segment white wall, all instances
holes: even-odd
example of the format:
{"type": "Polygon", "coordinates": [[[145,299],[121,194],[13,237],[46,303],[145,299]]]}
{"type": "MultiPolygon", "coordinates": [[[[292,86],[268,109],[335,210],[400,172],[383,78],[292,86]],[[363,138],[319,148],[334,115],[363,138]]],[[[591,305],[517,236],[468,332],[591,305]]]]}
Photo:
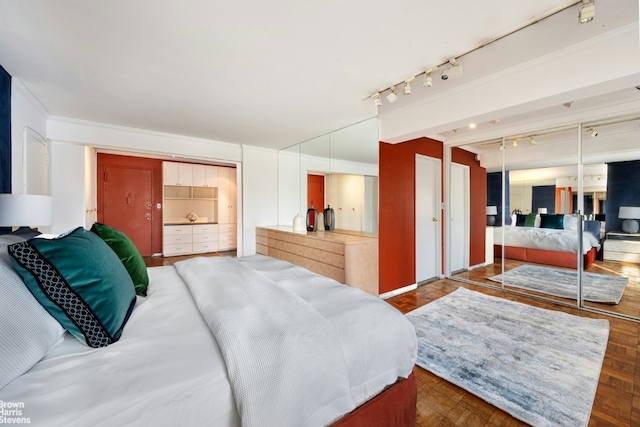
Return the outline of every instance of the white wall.
{"type": "Polygon", "coordinates": [[[11,137],[12,145],[11,149],[12,181],[12,193],[22,193],[22,189],[23,181],[22,177],[23,171],[22,162],[23,148],[23,142],[25,127],[29,127],[41,135],[46,136],[48,112],[42,105],[26,88],[17,78],[12,78],[11,115],[11,137]]]}
{"type": "Polygon", "coordinates": [[[264,149],[243,145],[242,163],[243,177],[242,181],[243,223],[243,256],[256,254],[256,226],[276,225],[278,220],[278,154],[277,150],[264,149]]]}
{"type": "Polygon", "coordinates": [[[85,147],[81,145],[54,142],[51,146],[51,163],[52,175],[51,188],[53,199],[53,215],[54,221],[50,232],[56,234],[63,233],[81,226],[85,226],[85,147]]]}

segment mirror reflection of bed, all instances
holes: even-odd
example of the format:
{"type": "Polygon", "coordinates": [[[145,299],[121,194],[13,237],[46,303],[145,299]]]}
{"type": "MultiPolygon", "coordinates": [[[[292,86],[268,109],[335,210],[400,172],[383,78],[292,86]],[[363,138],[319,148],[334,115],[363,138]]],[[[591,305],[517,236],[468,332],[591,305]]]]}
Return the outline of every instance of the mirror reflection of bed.
{"type": "Polygon", "coordinates": [[[629,254],[620,254],[604,248],[628,247],[623,244],[635,237],[619,232],[622,224],[618,214],[621,206],[640,206],[640,198],[633,170],[640,170],[640,149],[632,147],[640,135],[640,119],[616,118],[583,126],[580,139],[577,126],[555,130],[535,136],[535,144],[530,144],[530,135],[522,135],[470,145],[466,148],[475,152],[482,166],[487,169],[487,206],[499,206],[495,226],[487,226],[487,239],[493,238],[494,256],[484,264],[456,274],[454,278],[498,287],[575,306],[579,291],[584,306],[636,318],[640,317],[640,255],[635,252],[640,243],[630,245],[629,254]],[[582,287],[578,290],[577,250],[581,233],[583,254],[582,287]],[[538,158],[531,153],[548,143],[546,158],[538,158]],[[583,165],[578,166],[578,148],[581,138],[583,165]],[[589,129],[597,126],[598,139],[593,138],[589,129]],[[534,242],[518,241],[527,235],[534,242]],[[503,169],[505,188],[503,202],[502,195],[503,169]],[[612,238],[624,239],[614,245],[612,238]]]}

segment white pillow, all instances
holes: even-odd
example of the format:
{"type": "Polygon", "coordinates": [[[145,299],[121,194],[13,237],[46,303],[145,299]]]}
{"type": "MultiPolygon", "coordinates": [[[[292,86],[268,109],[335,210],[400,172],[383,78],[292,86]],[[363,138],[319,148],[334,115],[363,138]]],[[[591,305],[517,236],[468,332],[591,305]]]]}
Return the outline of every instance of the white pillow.
{"type": "Polygon", "coordinates": [[[517,214],[514,213],[511,217],[511,224],[509,225],[513,226],[516,226],[517,218],[517,214]]]}
{"type": "Polygon", "coordinates": [[[31,293],[15,271],[7,253],[7,246],[24,240],[23,238],[11,235],[1,235],[0,240],[0,362],[0,389],[35,365],[48,351],[61,341],[61,337],[65,332],[60,323],[51,316],[40,304],[31,293]]]}
{"type": "Polygon", "coordinates": [[[578,229],[578,218],[577,216],[569,215],[564,215],[563,222],[563,228],[566,230],[577,231],[578,229]]]}
{"type": "Polygon", "coordinates": [[[540,214],[536,214],[535,220],[534,223],[534,227],[536,228],[540,228],[541,226],[541,218],[540,214]]]}

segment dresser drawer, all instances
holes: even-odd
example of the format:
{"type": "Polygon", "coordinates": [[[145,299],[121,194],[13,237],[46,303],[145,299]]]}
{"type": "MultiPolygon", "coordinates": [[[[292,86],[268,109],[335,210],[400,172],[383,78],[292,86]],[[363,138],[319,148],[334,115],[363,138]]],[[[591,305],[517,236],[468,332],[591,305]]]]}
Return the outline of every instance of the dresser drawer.
{"type": "Polygon", "coordinates": [[[216,224],[198,224],[192,226],[193,232],[193,234],[214,233],[218,233],[218,225],[216,224]]]}
{"type": "Polygon", "coordinates": [[[219,224],[218,227],[219,225],[218,229],[220,233],[225,232],[236,233],[237,229],[237,228],[236,224],[219,224]]]}
{"type": "Polygon", "coordinates": [[[194,243],[199,242],[216,242],[219,240],[218,237],[218,233],[210,232],[209,233],[193,234],[193,241],[194,243]]]}
{"type": "Polygon", "coordinates": [[[214,252],[218,250],[218,242],[216,241],[212,241],[210,242],[199,242],[193,243],[193,253],[199,253],[214,252]]]}
{"type": "Polygon", "coordinates": [[[187,235],[165,235],[164,238],[164,242],[163,240],[164,245],[189,244],[193,243],[192,242],[192,235],[191,234],[187,235]]]}
{"type": "Polygon", "coordinates": [[[191,235],[192,233],[192,227],[194,226],[186,225],[184,226],[164,226],[164,234],[165,236],[170,235],[191,235]]]}
{"type": "Polygon", "coordinates": [[[163,247],[163,255],[166,256],[180,255],[184,254],[188,254],[192,252],[192,245],[190,242],[185,244],[165,244],[163,247]]]}

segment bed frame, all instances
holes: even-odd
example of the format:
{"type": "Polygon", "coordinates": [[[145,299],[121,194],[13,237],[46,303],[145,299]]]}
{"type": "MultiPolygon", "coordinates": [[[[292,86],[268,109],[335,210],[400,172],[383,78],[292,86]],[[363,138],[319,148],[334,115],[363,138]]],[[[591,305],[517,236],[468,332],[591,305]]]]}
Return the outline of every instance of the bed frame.
{"type": "MultiPolygon", "coordinates": [[[[504,257],[506,258],[542,264],[577,269],[577,259],[576,254],[572,253],[552,251],[520,247],[504,246],[504,257]]],[[[597,250],[594,246],[588,253],[584,255],[584,262],[583,260],[584,269],[587,269],[596,259],[597,250]]],[[[502,256],[502,245],[494,245],[494,254],[498,257],[502,256]]]]}
{"type": "Polygon", "coordinates": [[[383,427],[415,427],[416,423],[417,384],[414,372],[406,379],[401,379],[375,397],[334,423],[332,427],[369,427],[374,426],[383,427]]]}

